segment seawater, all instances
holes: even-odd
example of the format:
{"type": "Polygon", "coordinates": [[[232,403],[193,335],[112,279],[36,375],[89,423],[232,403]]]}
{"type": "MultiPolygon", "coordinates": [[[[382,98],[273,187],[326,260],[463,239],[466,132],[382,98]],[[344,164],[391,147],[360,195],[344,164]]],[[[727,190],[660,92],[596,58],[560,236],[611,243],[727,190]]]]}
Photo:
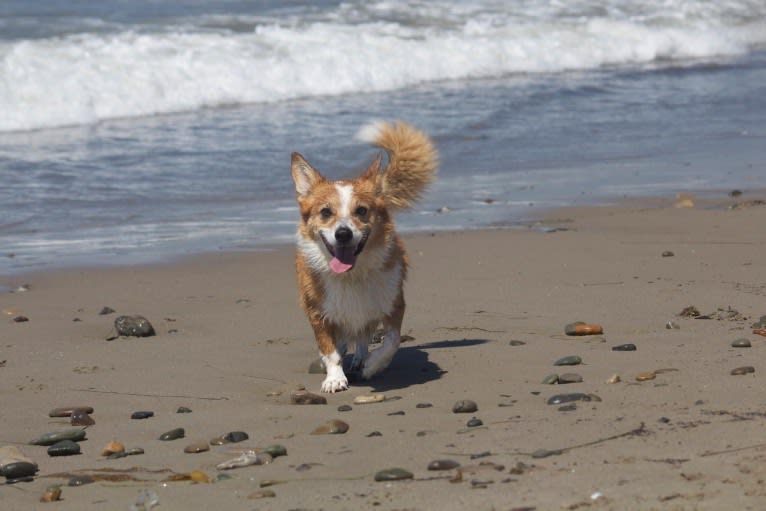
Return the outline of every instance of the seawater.
{"type": "Polygon", "coordinates": [[[621,196],[766,187],[766,3],[758,1],[649,0],[421,2],[131,1],[80,2],[62,9],[59,1],[0,2],[0,274],[70,265],[141,263],[179,255],[219,250],[250,250],[293,240],[297,217],[288,154],[297,150],[331,179],[354,175],[376,155],[353,137],[359,128],[372,119],[404,119],[431,133],[442,157],[439,178],[418,208],[396,218],[404,231],[478,228],[524,221],[536,208],[608,201],[621,196]]]}

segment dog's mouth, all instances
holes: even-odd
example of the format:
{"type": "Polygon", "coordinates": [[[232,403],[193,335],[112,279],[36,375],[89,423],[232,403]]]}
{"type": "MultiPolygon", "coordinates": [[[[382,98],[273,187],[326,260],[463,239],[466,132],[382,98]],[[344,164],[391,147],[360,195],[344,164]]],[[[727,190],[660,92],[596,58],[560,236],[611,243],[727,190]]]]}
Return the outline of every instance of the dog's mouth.
{"type": "Polygon", "coordinates": [[[328,251],[332,256],[329,266],[332,271],[337,274],[345,273],[353,268],[355,264],[357,256],[362,252],[365,246],[369,233],[365,232],[359,243],[355,246],[351,244],[334,246],[327,240],[323,234],[319,234],[328,251]]]}

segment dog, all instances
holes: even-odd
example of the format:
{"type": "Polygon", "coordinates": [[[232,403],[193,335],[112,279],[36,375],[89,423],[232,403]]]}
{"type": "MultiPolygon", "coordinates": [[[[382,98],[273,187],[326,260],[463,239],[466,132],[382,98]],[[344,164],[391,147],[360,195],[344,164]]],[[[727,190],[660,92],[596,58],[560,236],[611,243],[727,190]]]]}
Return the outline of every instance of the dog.
{"type": "Polygon", "coordinates": [[[429,136],[406,123],[375,122],[360,130],[358,137],[387,152],[387,165],[381,170],[383,152],[379,152],[374,161],[359,178],[336,181],[327,180],[298,153],[292,153],[291,173],[295,186],[300,218],[297,235],[296,268],[301,305],[313,329],[326,376],[321,386],[321,392],[334,393],[348,388],[348,380],[341,363],[347,349],[354,351],[349,374],[368,379],[387,368],[399,347],[401,326],[405,310],[403,287],[409,262],[403,244],[395,230],[392,214],[398,210],[411,208],[434,177],[438,163],[437,153],[429,136]],[[373,350],[367,349],[381,323],[384,332],[381,346],[373,350]]]}

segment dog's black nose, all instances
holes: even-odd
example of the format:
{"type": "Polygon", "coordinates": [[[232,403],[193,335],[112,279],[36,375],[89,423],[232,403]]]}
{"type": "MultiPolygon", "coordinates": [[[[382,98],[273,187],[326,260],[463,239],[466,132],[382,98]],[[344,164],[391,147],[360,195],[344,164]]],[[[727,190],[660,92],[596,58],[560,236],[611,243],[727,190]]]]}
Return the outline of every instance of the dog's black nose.
{"type": "Polygon", "coordinates": [[[345,243],[349,242],[353,237],[353,233],[348,227],[342,226],[335,231],[335,239],[341,243],[345,243]]]}

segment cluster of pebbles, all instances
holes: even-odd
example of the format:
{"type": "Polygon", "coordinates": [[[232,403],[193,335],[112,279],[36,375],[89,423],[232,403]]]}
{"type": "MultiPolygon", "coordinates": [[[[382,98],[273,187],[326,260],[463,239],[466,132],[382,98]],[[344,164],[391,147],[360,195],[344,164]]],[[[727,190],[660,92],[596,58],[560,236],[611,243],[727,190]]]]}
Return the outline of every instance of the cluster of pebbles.
{"type": "MultiPolygon", "coordinates": [[[[28,442],[29,445],[46,447],[48,456],[52,457],[82,455],[80,442],[86,439],[87,427],[96,424],[91,416],[94,412],[93,407],[88,406],[57,407],[49,412],[49,417],[61,418],[66,417],[70,418],[71,424],[83,426],[45,433],[28,442]]],[[[5,484],[12,484],[33,481],[39,472],[38,463],[28,456],[16,445],[0,446],[0,473],[5,479],[5,484]]],[[[279,443],[262,448],[245,448],[240,455],[216,465],[216,469],[222,471],[254,465],[268,464],[278,457],[287,455],[287,449],[279,443]]],[[[184,453],[197,453],[209,451],[211,446],[217,446],[242,442],[249,439],[249,435],[242,431],[232,431],[211,439],[209,442],[198,442],[187,445],[184,449],[184,453]]],[[[144,454],[144,449],[139,447],[127,448],[119,440],[110,440],[99,454],[106,459],[112,459],[144,454]]],[[[198,470],[187,474],[174,474],[166,480],[171,481],[190,481],[198,483],[208,483],[212,480],[203,472],[198,470]]],[[[62,484],[48,486],[40,499],[43,503],[61,500],[62,484]]],[[[158,441],[171,441],[185,438],[185,428],[176,428],[159,435],[158,441]]],[[[72,475],[69,479],[68,486],[73,487],[96,482],[98,477],[72,475]]],[[[156,496],[151,492],[138,498],[144,503],[133,505],[137,509],[149,509],[148,504],[156,500],[156,496]]],[[[137,411],[130,416],[134,420],[143,420],[154,416],[153,411],[137,411]]],[[[192,413],[188,407],[179,407],[176,413],[192,413]]],[[[344,429],[337,427],[337,431],[326,431],[330,433],[344,433],[348,428],[347,424],[344,429]]],[[[220,473],[218,479],[226,479],[220,473]]]]}
{"type": "MultiPolygon", "coordinates": [[[[81,454],[80,442],[86,438],[87,428],[94,425],[93,408],[89,406],[58,407],[49,412],[49,417],[69,417],[72,428],[43,434],[29,442],[30,445],[46,447],[49,457],[69,456],[81,454]]],[[[8,484],[32,481],[39,474],[38,464],[18,447],[10,445],[0,448],[0,473],[8,484]]],[[[245,449],[237,456],[217,464],[216,469],[220,471],[215,480],[225,479],[225,471],[251,466],[271,463],[276,458],[287,455],[287,449],[283,445],[276,444],[261,448],[245,449]]],[[[435,459],[424,465],[428,471],[453,471],[449,477],[450,482],[461,482],[465,475],[483,474],[487,471],[502,472],[506,467],[490,462],[483,462],[476,465],[464,465],[452,459],[435,459]]],[[[540,382],[547,385],[563,385],[583,382],[583,377],[570,369],[584,363],[580,355],[569,355],[551,362],[554,367],[566,368],[567,372],[551,373],[540,382]]],[[[121,316],[115,320],[115,331],[120,336],[154,336],[152,325],[142,316],[121,316]]],[[[231,431],[205,442],[196,442],[188,445],[182,450],[188,454],[208,452],[212,446],[240,443],[250,439],[245,431],[231,431]]],[[[557,405],[561,411],[575,410],[577,402],[594,403],[602,400],[594,393],[571,392],[551,395],[545,402],[549,405],[557,405]]],[[[456,414],[468,414],[472,416],[466,423],[466,428],[483,427],[483,421],[475,415],[479,411],[478,403],[469,399],[463,399],[453,403],[452,412],[456,414]]],[[[111,440],[100,452],[101,456],[110,459],[143,454],[144,450],[139,447],[127,448],[117,440],[111,440]]],[[[601,336],[605,330],[600,324],[579,322],[565,325],[564,332],[566,336],[601,336]]],[[[328,399],[324,396],[301,389],[290,392],[289,400],[292,405],[326,405],[328,399]]],[[[413,479],[414,473],[402,467],[392,467],[374,472],[373,481],[395,481],[413,479]]],[[[350,430],[349,422],[333,419],[314,428],[310,435],[342,435],[350,430]]],[[[702,315],[694,307],[683,309],[679,316],[688,318],[715,319],[739,318],[739,312],[721,309],[716,315],[702,315]]],[[[353,405],[365,406],[399,399],[381,393],[355,396],[353,405]]],[[[175,474],[167,480],[206,483],[214,481],[203,472],[198,470],[187,474],[175,474]]],[[[143,492],[133,509],[149,509],[158,503],[154,492],[143,492]]],[[[62,485],[50,485],[39,499],[45,503],[61,499],[62,485]]],[[[641,382],[655,379],[657,375],[676,370],[671,368],[640,372],[635,375],[635,381],[641,382]]],[[[159,435],[158,441],[172,441],[185,438],[185,429],[176,428],[159,435]]],[[[633,342],[611,346],[612,351],[629,353],[639,349],[633,342]]],[[[753,334],[766,336],[766,316],[752,325],[753,334]]],[[[140,410],[131,414],[132,420],[145,420],[154,416],[154,411],[140,410]]],[[[752,342],[745,337],[731,341],[731,348],[751,348],[752,342]]],[[[743,375],[755,373],[753,366],[743,366],[731,370],[731,375],[743,375]]],[[[68,486],[78,486],[97,480],[84,477],[74,477],[69,480],[68,486]]],[[[275,497],[273,490],[263,488],[248,497],[252,498],[275,497]]],[[[534,459],[562,453],[558,451],[539,450],[528,454],[534,459]]],[[[471,481],[472,487],[481,487],[494,481],[478,478],[471,481]]],[[[510,470],[510,474],[520,474],[528,467],[521,462],[510,470]]],[[[339,413],[352,410],[351,404],[338,406],[339,413]]],[[[616,373],[605,383],[616,383],[622,380],[616,373]]],[[[471,455],[471,460],[492,454],[487,452],[471,455]]],[[[431,408],[432,403],[418,403],[416,408],[431,408]]],[[[190,409],[181,406],[176,413],[191,413],[190,409]]],[[[308,372],[320,372],[323,368],[311,366],[308,372]]],[[[679,328],[676,322],[668,322],[668,328],[679,328]]],[[[519,341],[510,341],[513,346],[524,345],[519,341]]],[[[380,436],[380,432],[372,432],[367,436],[380,436]]],[[[264,481],[261,486],[268,486],[270,481],[264,481]]],[[[404,412],[394,412],[388,415],[404,414],[404,412]]]]}

